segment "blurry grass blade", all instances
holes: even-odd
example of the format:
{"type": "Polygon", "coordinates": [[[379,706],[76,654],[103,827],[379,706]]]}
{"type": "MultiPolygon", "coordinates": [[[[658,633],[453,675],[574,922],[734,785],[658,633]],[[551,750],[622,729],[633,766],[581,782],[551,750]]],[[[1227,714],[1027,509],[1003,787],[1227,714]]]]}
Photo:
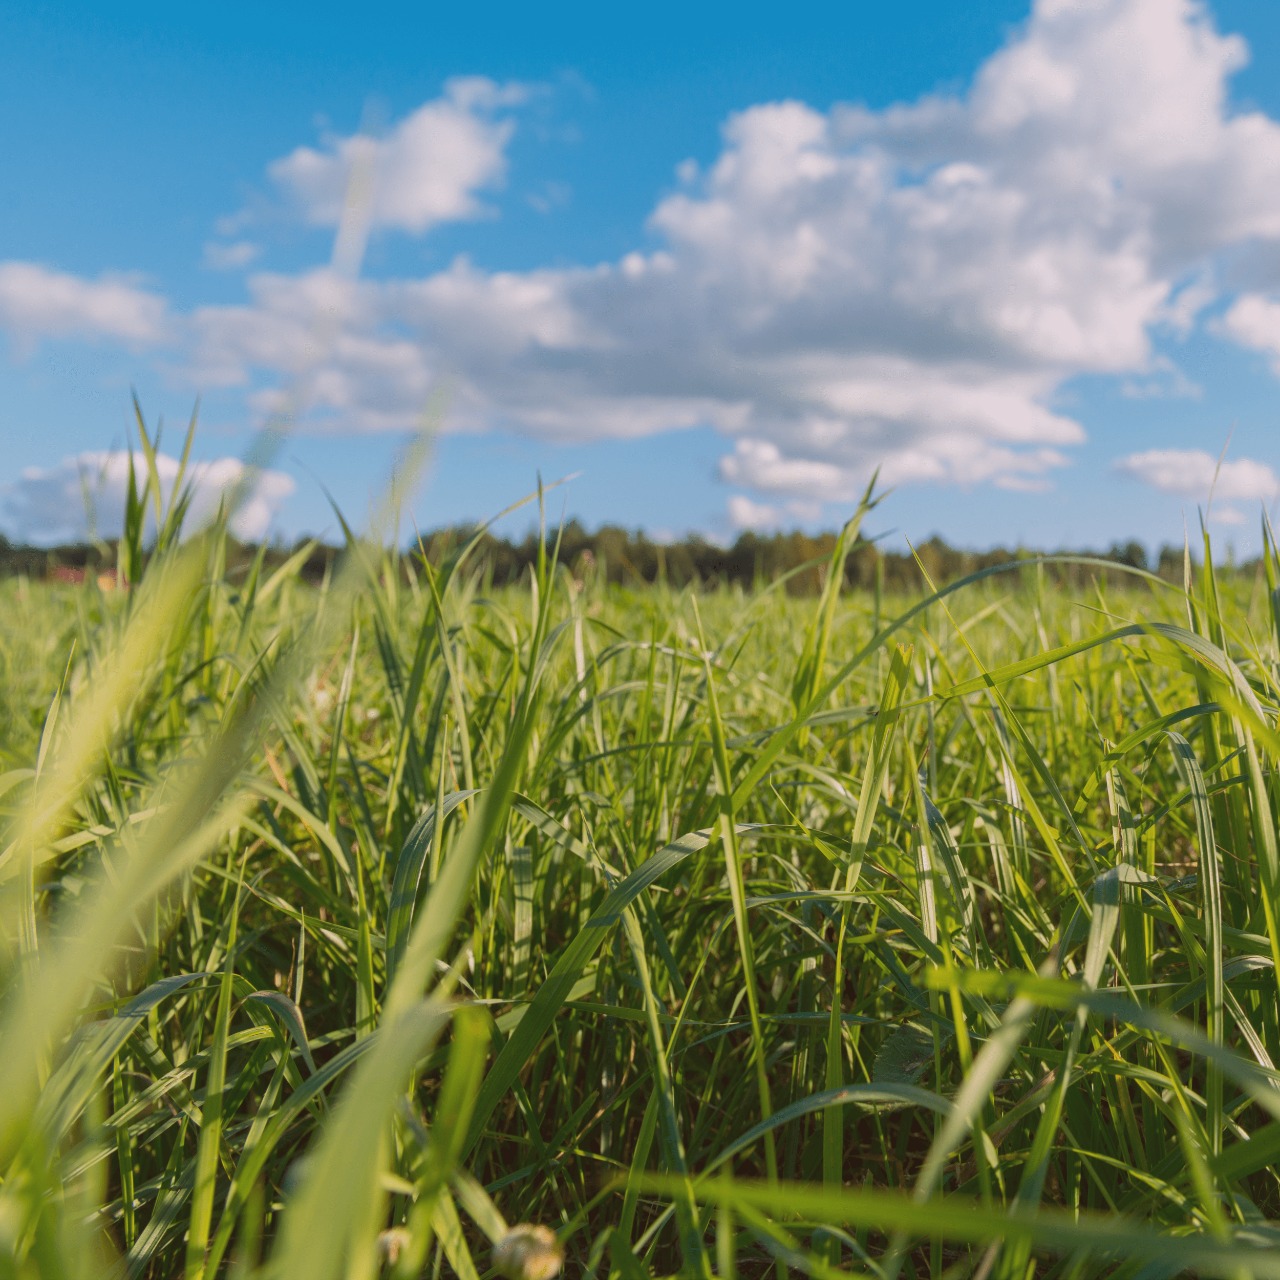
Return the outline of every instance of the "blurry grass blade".
{"type": "Polygon", "coordinates": [[[450,1019],[447,1007],[434,999],[402,1011],[381,1026],[372,1038],[372,1050],[361,1059],[339,1105],[334,1109],[324,1133],[305,1158],[300,1185],[292,1197],[272,1259],[273,1270],[280,1276],[306,1276],[313,1280],[370,1273],[375,1251],[373,1234],[365,1238],[362,1229],[372,1218],[372,1206],[381,1196],[378,1183],[387,1123],[413,1069],[450,1019]]]}

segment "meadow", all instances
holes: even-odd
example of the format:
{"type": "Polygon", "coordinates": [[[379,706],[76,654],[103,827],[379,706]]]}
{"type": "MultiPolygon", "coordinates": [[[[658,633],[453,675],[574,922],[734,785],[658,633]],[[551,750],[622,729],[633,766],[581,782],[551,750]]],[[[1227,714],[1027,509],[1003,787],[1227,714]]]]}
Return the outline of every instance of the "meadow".
{"type": "Polygon", "coordinates": [[[0,1277],[235,1277],[516,1276],[663,1276],[1280,1277],[1280,922],[1280,731],[1280,560],[1271,541],[1258,573],[1215,572],[1206,541],[1176,584],[1100,562],[1091,590],[1062,591],[1052,561],[985,573],[907,598],[842,593],[840,571],[866,504],[838,544],[820,594],[610,587],[591,566],[559,563],[553,527],[527,582],[493,589],[468,548],[408,564],[359,538],[319,589],[286,565],[228,573],[223,525],[180,537],[184,511],[140,477],[120,555],[130,591],[0,581],[0,969],[0,1277]]]}

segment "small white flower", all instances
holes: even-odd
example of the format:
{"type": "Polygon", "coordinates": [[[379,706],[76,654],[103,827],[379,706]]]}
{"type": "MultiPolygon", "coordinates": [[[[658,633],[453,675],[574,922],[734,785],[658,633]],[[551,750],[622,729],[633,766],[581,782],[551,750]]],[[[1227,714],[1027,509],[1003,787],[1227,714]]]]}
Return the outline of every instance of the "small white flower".
{"type": "Polygon", "coordinates": [[[313,676],[308,682],[307,692],[314,708],[320,716],[324,716],[332,708],[334,701],[333,691],[325,684],[313,676]]]}
{"type": "Polygon", "coordinates": [[[388,1264],[394,1266],[399,1259],[401,1253],[410,1241],[410,1233],[404,1227],[393,1227],[381,1232],[378,1237],[378,1249],[380,1257],[388,1264]]]}
{"type": "Polygon", "coordinates": [[[496,1270],[509,1280],[551,1280],[560,1272],[564,1259],[563,1250],[554,1232],[545,1226],[525,1223],[512,1227],[494,1247],[493,1264],[496,1270]]]}

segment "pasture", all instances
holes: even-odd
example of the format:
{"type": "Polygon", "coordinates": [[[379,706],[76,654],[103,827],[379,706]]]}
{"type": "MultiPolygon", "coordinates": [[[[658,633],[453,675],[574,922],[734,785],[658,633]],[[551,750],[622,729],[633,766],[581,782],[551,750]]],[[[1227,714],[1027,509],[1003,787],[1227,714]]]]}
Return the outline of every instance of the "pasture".
{"type": "Polygon", "coordinates": [[[1177,585],[1100,564],[1091,590],[1059,590],[1052,564],[1028,564],[904,599],[839,592],[841,543],[822,595],[616,588],[556,558],[555,533],[523,586],[491,590],[464,546],[440,563],[400,559],[358,540],[320,589],[301,582],[295,564],[228,573],[222,527],[179,539],[182,510],[161,511],[155,549],[127,564],[132,590],[0,581],[0,898],[4,997],[0,1029],[0,1276],[87,1277],[550,1275],[561,1254],[568,1276],[1147,1277],[1280,1275],[1280,996],[1277,557],[1253,572],[1215,572],[1202,547],[1177,585]],[[512,1246],[515,1223],[554,1231],[512,1246]]]}

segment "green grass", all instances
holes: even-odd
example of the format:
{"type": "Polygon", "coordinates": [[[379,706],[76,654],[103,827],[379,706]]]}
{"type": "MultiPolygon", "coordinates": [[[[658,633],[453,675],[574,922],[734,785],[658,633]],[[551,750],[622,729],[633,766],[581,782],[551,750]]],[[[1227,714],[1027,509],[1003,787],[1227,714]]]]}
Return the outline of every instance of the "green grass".
{"type": "Polygon", "coordinates": [[[1193,568],[1184,589],[1103,566],[1088,597],[1068,598],[1033,564],[910,600],[615,589],[556,564],[554,538],[525,588],[491,591],[467,556],[399,576],[393,559],[358,542],[322,591],[284,570],[228,576],[220,526],[181,542],[182,509],[155,508],[161,535],[144,573],[141,527],[155,488],[140,476],[124,555],[139,581],[128,594],[0,581],[0,912],[0,1276],[484,1276],[509,1223],[554,1228],[572,1275],[1057,1276],[1280,1276],[1280,997],[1277,563],[1258,581],[1193,568]]]}

